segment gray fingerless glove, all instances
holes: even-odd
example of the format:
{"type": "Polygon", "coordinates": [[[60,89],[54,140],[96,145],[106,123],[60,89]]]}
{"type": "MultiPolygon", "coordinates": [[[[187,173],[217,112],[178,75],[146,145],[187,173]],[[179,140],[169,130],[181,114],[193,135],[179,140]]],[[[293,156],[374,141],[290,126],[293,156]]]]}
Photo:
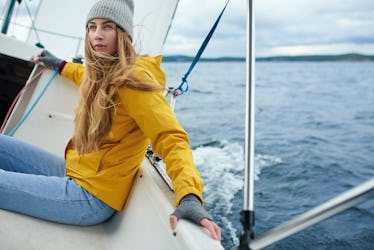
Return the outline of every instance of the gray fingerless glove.
{"type": "Polygon", "coordinates": [[[181,201],[180,204],[174,212],[173,215],[174,215],[179,219],[183,218],[194,222],[199,225],[200,225],[200,221],[204,218],[206,218],[213,221],[213,220],[212,216],[208,213],[202,205],[200,201],[195,195],[191,194],[188,194],[190,195],[186,195],[181,201]]]}
{"type": "Polygon", "coordinates": [[[58,58],[51,53],[47,50],[43,50],[39,59],[40,62],[44,63],[44,65],[48,68],[59,71],[60,69],[60,67],[64,61],[58,58]]]}

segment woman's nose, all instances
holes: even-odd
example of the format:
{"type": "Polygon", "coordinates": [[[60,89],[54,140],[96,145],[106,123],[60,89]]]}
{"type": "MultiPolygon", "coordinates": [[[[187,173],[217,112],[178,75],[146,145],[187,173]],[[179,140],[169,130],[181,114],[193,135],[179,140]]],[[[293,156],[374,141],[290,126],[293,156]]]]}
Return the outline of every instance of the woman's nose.
{"type": "Polygon", "coordinates": [[[94,35],[95,40],[99,40],[103,39],[103,34],[102,29],[98,28],[97,28],[94,35]]]}

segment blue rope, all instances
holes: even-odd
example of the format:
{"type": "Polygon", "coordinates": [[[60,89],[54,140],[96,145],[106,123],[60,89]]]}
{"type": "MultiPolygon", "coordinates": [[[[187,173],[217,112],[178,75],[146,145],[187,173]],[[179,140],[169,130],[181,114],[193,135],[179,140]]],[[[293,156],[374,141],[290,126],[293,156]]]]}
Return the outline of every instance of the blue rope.
{"type": "Polygon", "coordinates": [[[51,78],[50,79],[44,87],[39,95],[36,99],[32,104],[30,108],[23,116],[14,128],[10,131],[8,135],[11,136],[15,135],[14,134],[23,123],[35,107],[36,105],[44,94],[49,86],[57,75],[58,75],[58,71],[55,71],[51,78]]]}
{"type": "Polygon", "coordinates": [[[199,60],[202,54],[210,40],[222,16],[230,0],[228,0],[225,5],[223,9],[212,27],[197,53],[194,58],[188,70],[182,78],[182,82],[181,83],[175,90],[175,95],[179,95],[185,93],[183,92],[187,92],[189,88],[187,80],[188,77],[199,60]]]}

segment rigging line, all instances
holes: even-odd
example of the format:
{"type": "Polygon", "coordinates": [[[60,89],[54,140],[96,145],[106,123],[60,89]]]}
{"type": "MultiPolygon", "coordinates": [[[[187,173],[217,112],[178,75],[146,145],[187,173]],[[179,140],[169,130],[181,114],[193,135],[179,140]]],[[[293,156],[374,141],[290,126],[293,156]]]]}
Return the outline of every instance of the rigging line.
{"type": "Polygon", "coordinates": [[[2,11],[0,15],[0,19],[1,18],[0,20],[5,20],[6,19],[2,17],[4,16],[6,12],[6,7],[5,9],[6,5],[5,7],[6,3],[7,2],[4,2],[4,6],[1,6],[2,11]]]}
{"type": "Polygon", "coordinates": [[[56,76],[58,75],[58,71],[54,71],[53,75],[52,76],[47,83],[43,88],[39,95],[38,95],[36,99],[32,104],[29,110],[25,113],[21,119],[16,125],[9,133],[8,135],[12,137],[17,130],[23,123],[35,107],[40,100],[41,98],[44,94],[49,86],[53,81],[56,76]]]}
{"type": "MultiPolygon", "coordinates": [[[[17,7],[16,12],[14,16],[15,22],[17,21],[19,11],[20,7],[20,4],[18,4],[17,7]]],[[[15,31],[15,27],[13,24],[11,35],[12,33],[12,37],[14,35],[15,31]]]]}
{"type": "MultiPolygon", "coordinates": [[[[46,33],[46,34],[59,36],[72,39],[83,40],[83,38],[81,37],[70,35],[68,35],[52,31],[44,30],[45,29],[40,29],[35,27],[35,30],[40,32],[42,33],[46,33]]],[[[33,28],[27,25],[22,24],[13,22],[10,23],[16,26],[19,26],[25,28],[30,29],[33,28]]],[[[3,20],[2,17],[0,20],[3,20]]]]}
{"type": "Polygon", "coordinates": [[[188,91],[188,84],[187,79],[189,75],[199,60],[206,47],[210,40],[215,30],[218,25],[223,14],[230,0],[227,0],[227,1],[224,7],[209,32],[202,44],[200,48],[194,58],[189,68],[185,74],[182,78],[182,82],[181,83],[174,91],[174,95],[180,95],[188,91]]]}
{"type": "Polygon", "coordinates": [[[29,8],[27,4],[27,1],[23,1],[25,4],[29,17],[31,21],[32,28],[34,31],[37,38],[38,43],[40,43],[40,39],[39,35],[35,26],[34,20],[33,19],[29,8]]]}
{"type": "Polygon", "coordinates": [[[7,11],[6,12],[3,23],[2,24],[1,33],[6,34],[8,33],[8,30],[10,22],[12,18],[12,14],[14,10],[15,2],[17,1],[13,0],[9,0],[8,2],[7,0],[6,7],[7,11]]]}
{"type": "MultiPolygon", "coordinates": [[[[74,39],[78,39],[82,40],[83,38],[81,36],[77,36],[69,35],[64,34],[53,31],[46,30],[42,29],[39,29],[35,27],[35,30],[41,32],[41,33],[45,33],[51,35],[59,36],[74,39]]],[[[25,28],[30,29],[32,29],[33,28],[29,26],[24,24],[19,23],[11,22],[11,24],[25,28]]],[[[2,19],[0,19],[0,20],[4,20],[2,19]]]]}

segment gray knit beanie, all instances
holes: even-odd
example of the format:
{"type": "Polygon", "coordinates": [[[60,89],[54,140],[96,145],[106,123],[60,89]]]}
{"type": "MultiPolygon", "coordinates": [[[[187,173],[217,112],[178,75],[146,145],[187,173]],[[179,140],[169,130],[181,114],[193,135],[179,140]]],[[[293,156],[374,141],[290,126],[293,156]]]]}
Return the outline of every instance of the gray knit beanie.
{"type": "Polygon", "coordinates": [[[121,28],[128,33],[132,40],[133,34],[133,21],[134,5],[133,0],[101,0],[96,2],[88,13],[86,25],[91,20],[97,18],[101,18],[110,20],[117,24],[121,28]]]}

